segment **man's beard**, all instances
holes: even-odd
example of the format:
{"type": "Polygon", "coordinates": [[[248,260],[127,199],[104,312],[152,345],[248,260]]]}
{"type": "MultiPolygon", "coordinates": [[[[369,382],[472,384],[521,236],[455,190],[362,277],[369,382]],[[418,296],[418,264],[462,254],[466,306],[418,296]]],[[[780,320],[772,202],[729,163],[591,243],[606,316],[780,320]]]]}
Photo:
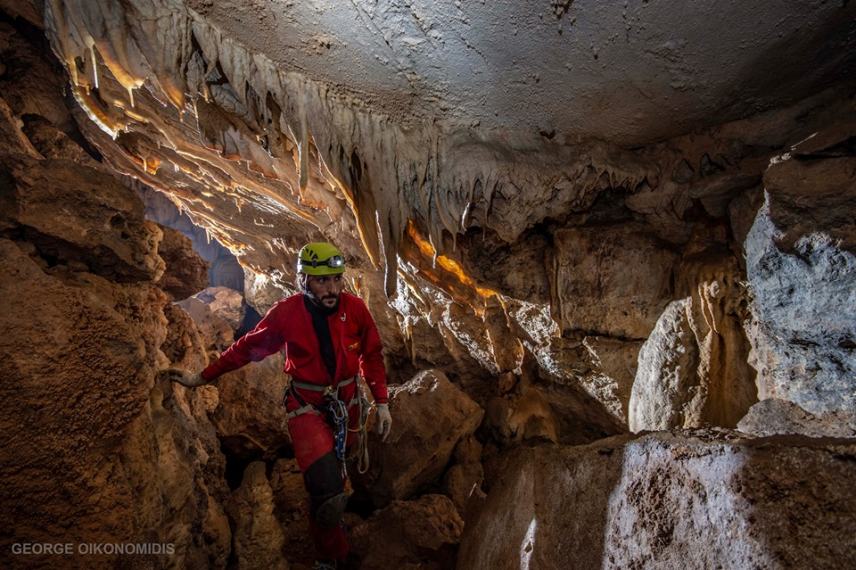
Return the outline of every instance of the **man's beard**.
{"type": "Polygon", "coordinates": [[[328,294],[321,298],[319,298],[309,292],[308,296],[312,303],[314,305],[323,313],[329,315],[336,312],[338,308],[339,298],[339,294],[328,294]],[[336,302],[330,306],[325,305],[322,301],[326,299],[334,299],[336,302]]]}

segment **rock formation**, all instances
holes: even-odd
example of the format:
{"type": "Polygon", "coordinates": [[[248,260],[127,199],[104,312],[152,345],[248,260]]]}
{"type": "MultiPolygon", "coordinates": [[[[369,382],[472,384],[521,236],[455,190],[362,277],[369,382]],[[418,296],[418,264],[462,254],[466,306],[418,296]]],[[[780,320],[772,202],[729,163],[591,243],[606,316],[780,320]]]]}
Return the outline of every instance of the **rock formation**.
{"type": "Polygon", "coordinates": [[[715,8],[646,2],[454,3],[391,0],[346,3],[173,0],[0,0],[0,290],[7,301],[1,350],[0,506],[13,522],[0,540],[3,567],[57,567],[57,557],[10,555],[14,543],[169,544],[174,552],[130,557],[116,552],[62,558],[65,566],[238,567],[310,565],[304,496],[279,400],[288,381],[274,357],[193,391],[157,380],[167,366],[198,371],[251,325],[245,316],[295,291],[295,253],[306,241],[333,240],[347,255],[347,287],[367,301],[384,343],[395,424],[389,444],[371,438],[372,469],[355,480],[350,523],[362,567],[840,567],[856,556],[852,487],[856,428],[856,230],[854,3],[725,2],[715,8]]]}
{"type": "Polygon", "coordinates": [[[581,447],[545,446],[511,452],[477,518],[466,526],[457,567],[469,569],[487,568],[638,567],[667,568],[678,566],[697,568],[799,567],[836,568],[856,552],[853,537],[856,503],[841,481],[854,481],[854,440],[813,440],[806,437],[742,439],[731,431],[701,432],[680,434],[660,433],[641,437],[619,436],[581,447]]]}
{"type": "Polygon", "coordinates": [[[429,370],[419,374],[408,382],[391,390],[389,407],[397,427],[385,445],[375,440],[370,448],[372,466],[362,483],[368,487],[376,505],[384,506],[392,500],[409,498],[415,491],[441,477],[459,441],[473,433],[480,423],[484,412],[475,402],[448,380],[441,371],[429,370]]]}

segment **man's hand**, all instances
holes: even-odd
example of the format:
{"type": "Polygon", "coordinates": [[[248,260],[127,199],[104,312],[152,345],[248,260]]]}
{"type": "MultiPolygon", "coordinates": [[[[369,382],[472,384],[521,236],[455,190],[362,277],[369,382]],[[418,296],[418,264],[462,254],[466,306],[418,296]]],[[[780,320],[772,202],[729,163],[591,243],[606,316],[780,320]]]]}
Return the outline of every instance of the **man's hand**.
{"type": "Polygon", "coordinates": [[[382,441],[386,441],[391,431],[392,418],[387,404],[377,404],[376,432],[382,437],[382,441]]]}
{"type": "Polygon", "coordinates": [[[200,373],[191,373],[181,369],[174,368],[170,368],[160,372],[159,374],[160,378],[172,381],[177,382],[189,388],[192,388],[207,384],[209,383],[202,377],[200,373]]]}

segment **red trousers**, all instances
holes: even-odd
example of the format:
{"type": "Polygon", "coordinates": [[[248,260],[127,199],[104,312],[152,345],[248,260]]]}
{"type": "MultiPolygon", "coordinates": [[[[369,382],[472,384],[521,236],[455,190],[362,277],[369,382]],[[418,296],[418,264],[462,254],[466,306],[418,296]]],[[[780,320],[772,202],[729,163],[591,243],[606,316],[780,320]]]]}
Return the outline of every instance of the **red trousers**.
{"type": "MultiPolygon", "coordinates": [[[[345,482],[342,477],[339,463],[335,456],[333,428],[323,415],[309,412],[288,419],[288,427],[298,465],[304,477],[304,483],[309,495],[310,506],[309,515],[310,530],[319,559],[344,560],[347,556],[349,549],[346,531],[341,524],[332,528],[323,528],[316,523],[314,513],[320,502],[332,496],[344,491],[345,482]]],[[[357,440],[360,415],[359,403],[355,402],[349,409],[347,444],[348,449],[357,440]]],[[[293,411],[301,406],[290,393],[286,400],[287,411],[293,411]]],[[[341,391],[349,396],[354,392],[347,389],[341,391]]]]}

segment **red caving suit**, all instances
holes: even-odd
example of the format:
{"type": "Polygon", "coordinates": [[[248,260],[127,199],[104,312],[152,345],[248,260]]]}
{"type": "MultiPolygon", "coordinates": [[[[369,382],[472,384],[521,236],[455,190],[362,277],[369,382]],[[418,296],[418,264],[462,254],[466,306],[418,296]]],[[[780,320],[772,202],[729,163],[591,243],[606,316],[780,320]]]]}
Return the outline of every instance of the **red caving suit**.
{"type": "MultiPolygon", "coordinates": [[[[336,312],[326,317],[336,361],[335,377],[331,377],[321,355],[320,344],[302,294],[293,295],[275,304],[255,328],[237,341],[201,373],[209,381],[254,361],[259,361],[281,349],[285,353],[284,371],[297,381],[325,386],[334,385],[359,373],[365,380],[377,403],[387,403],[388,397],[380,337],[373,319],[363,301],[352,294],[341,292],[336,312]]],[[[307,413],[289,418],[288,427],[293,443],[295,455],[311,498],[319,486],[317,479],[326,479],[328,488],[330,477],[337,477],[340,485],[344,484],[336,472],[333,431],[322,415],[307,413]]],[[[347,538],[343,527],[328,529],[318,527],[310,514],[310,525],[317,549],[322,557],[343,560],[348,552],[347,538]]],[[[320,405],[324,399],[322,393],[294,388],[308,404],[320,405]]],[[[339,397],[347,403],[352,399],[357,389],[355,382],[339,390],[339,397]]],[[[354,405],[349,411],[349,427],[355,429],[359,422],[358,406],[354,405]]],[[[287,410],[292,411],[302,406],[290,393],[285,401],[287,410]]],[[[347,444],[351,445],[354,432],[349,430],[347,444]]]]}

